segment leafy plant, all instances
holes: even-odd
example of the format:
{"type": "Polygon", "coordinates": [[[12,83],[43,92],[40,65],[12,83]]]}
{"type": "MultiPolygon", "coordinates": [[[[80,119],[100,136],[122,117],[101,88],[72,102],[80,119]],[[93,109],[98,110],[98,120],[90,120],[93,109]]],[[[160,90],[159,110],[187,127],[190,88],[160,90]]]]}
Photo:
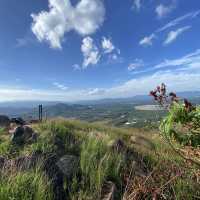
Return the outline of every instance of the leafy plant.
{"type": "MultiPolygon", "coordinates": [[[[182,146],[189,146],[195,148],[196,148],[200,147],[200,107],[196,106],[194,106],[186,99],[180,99],[176,94],[172,92],[168,94],[167,93],[166,85],[162,83],[161,87],[159,86],[154,90],[150,92],[150,94],[159,105],[163,107],[169,111],[167,116],[165,117],[161,123],[160,128],[161,131],[164,137],[174,150],[178,152],[181,156],[184,156],[180,153],[180,149],[178,150],[173,143],[174,140],[180,144],[182,146]]],[[[187,158],[187,160],[189,160],[199,165],[200,165],[200,163],[198,160],[194,159],[187,158]]]]}

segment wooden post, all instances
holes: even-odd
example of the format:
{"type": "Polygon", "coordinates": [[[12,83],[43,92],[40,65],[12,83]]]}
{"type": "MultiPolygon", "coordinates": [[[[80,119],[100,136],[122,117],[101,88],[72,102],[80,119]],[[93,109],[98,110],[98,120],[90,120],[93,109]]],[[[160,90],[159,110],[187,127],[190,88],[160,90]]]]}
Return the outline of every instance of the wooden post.
{"type": "Polygon", "coordinates": [[[42,105],[39,105],[39,121],[42,121],[43,115],[43,110],[42,105]]]}

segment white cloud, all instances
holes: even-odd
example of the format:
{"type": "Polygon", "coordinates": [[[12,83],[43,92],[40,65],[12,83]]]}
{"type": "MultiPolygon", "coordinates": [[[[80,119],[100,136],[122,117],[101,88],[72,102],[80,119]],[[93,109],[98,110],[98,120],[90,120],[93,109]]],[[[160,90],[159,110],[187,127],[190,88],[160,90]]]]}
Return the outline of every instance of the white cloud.
{"type": "Polygon", "coordinates": [[[166,45],[170,44],[171,43],[177,39],[177,37],[183,33],[191,28],[191,26],[186,26],[181,28],[180,28],[174,31],[170,31],[167,36],[167,37],[163,44],[166,45]]]}
{"type": "Polygon", "coordinates": [[[191,12],[184,15],[171,21],[162,27],[155,31],[157,32],[161,32],[165,30],[175,26],[179,24],[183,21],[187,19],[191,19],[195,18],[200,14],[200,10],[192,12],[191,12]]]}
{"type": "Polygon", "coordinates": [[[132,71],[136,69],[144,66],[144,64],[143,60],[139,59],[135,59],[135,61],[134,62],[129,64],[128,69],[130,71],[132,71]]]}
{"type": "Polygon", "coordinates": [[[104,89],[96,88],[91,90],[88,92],[88,95],[94,96],[95,95],[102,95],[106,92],[105,91],[104,89]]]}
{"type": "Polygon", "coordinates": [[[174,5],[164,6],[166,5],[161,4],[157,6],[155,10],[156,14],[157,14],[158,18],[162,18],[169,14],[175,7],[174,5]]]}
{"type": "Polygon", "coordinates": [[[169,90],[177,91],[199,91],[200,79],[200,69],[199,71],[194,73],[184,72],[175,72],[173,73],[169,71],[162,71],[149,75],[131,79],[131,80],[127,81],[122,84],[115,87],[102,89],[97,89],[99,88],[94,89],[76,90],[67,90],[67,92],[63,91],[61,92],[49,90],[32,90],[24,89],[0,88],[1,101],[16,100],[35,100],[58,101],[70,101],[89,100],[96,99],[109,98],[130,97],[136,95],[144,94],[148,95],[149,91],[153,89],[156,86],[163,82],[169,87],[169,90]]]}
{"type": "Polygon", "coordinates": [[[179,67],[184,68],[190,70],[191,67],[197,66],[197,63],[200,69],[200,49],[197,49],[197,50],[180,58],[176,59],[169,60],[165,60],[165,61],[155,66],[154,68],[157,69],[169,67],[179,67]]]}
{"type": "Polygon", "coordinates": [[[141,8],[141,0],[134,0],[133,3],[133,8],[139,11],[141,8]]]}
{"type": "Polygon", "coordinates": [[[152,43],[153,39],[157,38],[156,37],[155,34],[151,34],[150,36],[147,36],[142,39],[139,43],[140,45],[145,46],[152,46],[153,42],[152,43]]]}
{"type": "Polygon", "coordinates": [[[74,31],[83,36],[91,34],[95,32],[102,24],[104,20],[105,10],[102,0],[80,0],[75,7],[72,5],[70,0],[49,0],[49,11],[42,11],[37,14],[31,14],[33,21],[32,26],[32,30],[35,35],[40,42],[45,41],[49,43],[52,48],[56,48],[61,49],[62,47],[61,43],[64,39],[64,34],[70,31],[74,31]]]}
{"type": "Polygon", "coordinates": [[[83,54],[84,58],[83,65],[82,65],[84,69],[88,67],[90,65],[94,65],[98,63],[100,59],[101,56],[97,47],[94,43],[93,39],[91,37],[87,37],[83,39],[82,42],[81,50],[83,54]]]}
{"type": "Polygon", "coordinates": [[[59,89],[64,90],[69,90],[67,89],[69,88],[64,85],[57,82],[53,82],[52,84],[59,89]]]}
{"type": "Polygon", "coordinates": [[[104,37],[102,39],[101,45],[102,43],[102,48],[104,51],[104,53],[107,53],[105,54],[113,52],[115,49],[115,47],[111,41],[111,40],[104,37]]]}
{"type": "Polygon", "coordinates": [[[152,74],[154,75],[143,76],[139,78],[135,78],[130,80],[118,87],[110,89],[109,92],[113,97],[117,97],[121,96],[125,97],[142,94],[148,94],[150,90],[161,83],[166,83],[169,87],[170,90],[179,91],[190,91],[199,90],[200,78],[199,80],[200,73],[190,73],[184,72],[174,73],[161,71],[159,72],[152,74]]]}
{"type": "MultiPolygon", "coordinates": [[[[149,36],[144,37],[142,40],[140,40],[139,44],[145,46],[151,46],[153,43],[153,39],[155,39],[159,32],[162,32],[172,27],[176,26],[185,20],[190,19],[196,18],[196,17],[200,15],[200,10],[196,10],[198,11],[194,11],[186,14],[182,16],[171,21],[162,27],[156,30],[149,36]]],[[[174,35],[173,31],[171,34],[172,35],[174,35]]]]}
{"type": "Polygon", "coordinates": [[[199,49],[186,55],[182,57],[170,60],[166,60],[163,62],[153,67],[154,69],[159,71],[150,74],[150,70],[148,75],[141,74],[141,76],[131,79],[125,82],[114,87],[106,88],[98,88],[79,90],[81,89],[66,90],[68,91],[51,90],[21,89],[16,87],[16,83],[13,87],[0,86],[0,94],[1,98],[0,101],[17,100],[30,100],[67,101],[89,100],[96,99],[109,98],[130,97],[136,95],[145,94],[147,95],[154,87],[163,82],[168,86],[170,91],[172,90],[177,92],[180,91],[199,91],[200,79],[200,49],[199,49]]]}

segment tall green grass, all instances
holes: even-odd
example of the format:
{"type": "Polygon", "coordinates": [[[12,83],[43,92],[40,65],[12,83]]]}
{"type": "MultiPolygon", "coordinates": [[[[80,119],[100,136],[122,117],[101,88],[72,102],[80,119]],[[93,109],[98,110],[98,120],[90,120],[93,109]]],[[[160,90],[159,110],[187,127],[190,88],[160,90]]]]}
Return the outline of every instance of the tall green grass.
{"type": "Polygon", "coordinates": [[[43,173],[40,170],[36,169],[35,171],[23,172],[18,172],[10,174],[11,173],[5,173],[0,175],[0,199],[3,200],[51,200],[52,198],[52,191],[49,183],[47,179],[43,173]]]}
{"type": "Polygon", "coordinates": [[[82,146],[80,160],[82,173],[84,177],[83,181],[84,185],[88,185],[87,186],[91,192],[95,192],[96,191],[98,196],[100,195],[101,191],[101,189],[106,180],[111,180],[120,183],[120,171],[123,165],[124,159],[122,155],[122,154],[116,152],[112,152],[108,147],[103,139],[91,138],[84,142],[82,146]]]}

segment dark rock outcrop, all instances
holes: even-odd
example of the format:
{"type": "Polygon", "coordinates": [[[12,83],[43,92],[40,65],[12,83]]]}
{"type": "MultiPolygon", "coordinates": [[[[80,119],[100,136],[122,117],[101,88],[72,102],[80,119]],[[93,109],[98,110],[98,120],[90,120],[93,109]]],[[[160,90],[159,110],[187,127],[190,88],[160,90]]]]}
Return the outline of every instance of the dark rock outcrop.
{"type": "Polygon", "coordinates": [[[112,141],[109,145],[113,151],[120,152],[118,153],[125,151],[126,150],[126,146],[123,140],[119,139],[112,141]]]}
{"type": "Polygon", "coordinates": [[[4,157],[0,156],[0,169],[2,169],[6,160],[4,157]]]}
{"type": "Polygon", "coordinates": [[[104,183],[101,193],[101,198],[99,199],[104,200],[115,200],[116,198],[117,189],[115,184],[113,182],[109,181],[105,183],[104,183]]]}
{"type": "Polygon", "coordinates": [[[21,145],[25,143],[29,143],[34,142],[37,140],[37,133],[35,133],[33,129],[30,127],[25,125],[23,126],[21,125],[17,127],[12,131],[9,132],[12,133],[12,137],[11,139],[14,144],[21,145]]]}
{"type": "Polygon", "coordinates": [[[58,166],[56,164],[58,160],[56,154],[51,154],[53,155],[49,155],[47,159],[45,160],[43,168],[50,180],[52,185],[54,196],[54,200],[66,200],[66,193],[64,189],[64,176],[62,172],[58,166]]]}
{"type": "Polygon", "coordinates": [[[1,128],[5,128],[9,127],[10,123],[10,119],[6,116],[4,115],[0,115],[0,126],[1,128]]]}
{"type": "Polygon", "coordinates": [[[78,161],[79,163],[78,157],[71,155],[66,155],[62,157],[61,157],[57,163],[56,164],[65,176],[65,177],[69,179],[77,172],[78,168],[78,161]]]}

